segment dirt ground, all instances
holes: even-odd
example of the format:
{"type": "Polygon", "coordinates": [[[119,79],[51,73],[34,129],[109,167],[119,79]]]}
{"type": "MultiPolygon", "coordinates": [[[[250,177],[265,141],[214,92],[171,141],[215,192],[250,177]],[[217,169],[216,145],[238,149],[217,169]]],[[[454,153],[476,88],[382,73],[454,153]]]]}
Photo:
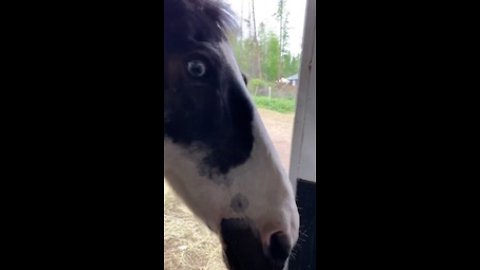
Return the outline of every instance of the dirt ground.
{"type": "Polygon", "coordinates": [[[278,152],[282,161],[283,165],[288,173],[290,162],[291,145],[293,133],[294,113],[286,114],[280,113],[264,109],[258,109],[259,112],[267,130],[272,140],[274,145],[278,152]]]}
{"type": "MultiPolygon", "coordinates": [[[[173,192],[165,180],[164,183],[164,270],[226,270],[222,257],[221,247],[217,236],[213,234],[197,219],[193,215],[178,197],[173,192]]],[[[288,172],[289,166],[290,152],[293,128],[294,114],[285,114],[263,109],[259,109],[260,114],[268,132],[280,156],[281,160],[288,172]]]]}

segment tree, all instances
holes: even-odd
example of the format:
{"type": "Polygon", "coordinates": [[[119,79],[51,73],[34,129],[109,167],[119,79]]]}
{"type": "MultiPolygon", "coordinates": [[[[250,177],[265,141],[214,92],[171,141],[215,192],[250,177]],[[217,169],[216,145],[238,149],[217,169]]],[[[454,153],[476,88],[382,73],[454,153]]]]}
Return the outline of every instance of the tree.
{"type": "Polygon", "coordinates": [[[265,75],[265,79],[271,82],[277,81],[278,77],[278,71],[280,60],[280,43],[278,37],[272,32],[268,32],[265,45],[265,54],[263,58],[262,67],[265,75]]]}
{"type": "Polygon", "coordinates": [[[286,9],[286,0],[278,0],[277,10],[275,14],[274,15],[277,20],[279,23],[279,37],[280,49],[279,58],[280,58],[277,77],[280,78],[283,74],[283,69],[282,71],[283,65],[283,55],[286,51],[286,47],[288,38],[289,37],[288,32],[288,19],[289,13],[286,9]]]}
{"type": "Polygon", "coordinates": [[[251,58],[250,50],[246,49],[246,46],[248,46],[248,42],[247,40],[243,40],[241,36],[243,34],[241,33],[240,32],[240,36],[235,36],[230,38],[230,42],[236,59],[239,66],[242,71],[250,75],[251,65],[251,58]]]}
{"type": "Polygon", "coordinates": [[[283,69],[285,76],[290,76],[299,72],[300,60],[300,55],[294,56],[292,56],[290,51],[287,51],[283,56],[283,63],[284,67],[283,69]]]}
{"type": "Polygon", "coordinates": [[[250,83],[256,79],[263,82],[272,83],[276,81],[282,76],[289,76],[298,72],[300,60],[299,56],[293,56],[286,46],[288,38],[288,13],[284,9],[285,0],[279,3],[278,17],[281,21],[281,32],[267,30],[264,22],[257,23],[255,0],[246,1],[245,12],[242,8],[242,17],[247,16],[242,21],[243,29],[246,33],[241,33],[231,39],[233,50],[240,68],[249,78],[250,83]]]}
{"type": "Polygon", "coordinates": [[[261,65],[260,53],[260,49],[258,40],[257,35],[256,21],[255,10],[255,1],[251,0],[252,8],[253,31],[252,42],[253,40],[253,53],[254,57],[253,62],[253,75],[258,78],[262,78],[261,65]]]}

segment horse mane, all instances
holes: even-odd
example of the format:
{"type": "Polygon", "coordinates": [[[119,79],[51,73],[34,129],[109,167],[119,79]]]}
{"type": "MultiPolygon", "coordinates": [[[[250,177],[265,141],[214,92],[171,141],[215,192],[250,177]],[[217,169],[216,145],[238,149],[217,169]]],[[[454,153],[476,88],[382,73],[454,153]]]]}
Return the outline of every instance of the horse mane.
{"type": "Polygon", "coordinates": [[[192,41],[205,42],[219,42],[227,39],[229,34],[238,29],[237,21],[234,14],[229,5],[219,0],[164,0],[164,38],[166,45],[177,46],[178,42],[192,41]]]}

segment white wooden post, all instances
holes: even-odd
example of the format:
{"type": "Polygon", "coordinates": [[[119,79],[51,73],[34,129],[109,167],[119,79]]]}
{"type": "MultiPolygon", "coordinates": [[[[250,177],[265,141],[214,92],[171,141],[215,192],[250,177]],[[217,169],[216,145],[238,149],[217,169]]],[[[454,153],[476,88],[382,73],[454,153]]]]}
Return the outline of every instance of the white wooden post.
{"type": "Polygon", "coordinates": [[[307,0],[305,24],[301,64],[297,98],[297,105],[295,118],[290,169],[290,179],[295,187],[300,216],[300,226],[302,231],[309,237],[295,248],[297,256],[290,259],[288,265],[288,270],[295,270],[316,269],[316,154],[316,0],[307,0]]]}
{"type": "Polygon", "coordinates": [[[295,117],[290,169],[290,179],[295,186],[298,178],[309,181],[316,182],[316,4],[315,0],[307,0],[306,20],[304,32],[301,65],[299,77],[296,114],[295,117]]]}

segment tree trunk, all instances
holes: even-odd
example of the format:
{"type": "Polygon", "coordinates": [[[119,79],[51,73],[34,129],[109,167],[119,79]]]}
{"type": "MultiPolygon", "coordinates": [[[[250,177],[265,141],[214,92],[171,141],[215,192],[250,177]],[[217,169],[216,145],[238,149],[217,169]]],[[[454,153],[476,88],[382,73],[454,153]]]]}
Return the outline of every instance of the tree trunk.
{"type": "Polygon", "coordinates": [[[281,79],[282,71],[282,62],[283,42],[283,25],[284,1],[282,0],[280,0],[279,5],[279,14],[280,20],[279,18],[280,24],[279,22],[280,27],[279,38],[280,52],[278,66],[278,72],[277,79],[281,79]]]}
{"type": "Polygon", "coordinates": [[[245,1],[241,0],[241,4],[240,19],[240,40],[242,43],[240,44],[243,44],[243,26],[244,22],[243,13],[244,2],[245,1]]]}
{"type": "Polygon", "coordinates": [[[257,35],[256,25],[255,6],[255,1],[253,0],[251,1],[252,5],[252,10],[253,30],[253,35],[254,55],[254,64],[253,62],[254,68],[254,73],[257,78],[262,78],[261,70],[260,65],[261,67],[260,52],[259,45],[257,35]]]}

